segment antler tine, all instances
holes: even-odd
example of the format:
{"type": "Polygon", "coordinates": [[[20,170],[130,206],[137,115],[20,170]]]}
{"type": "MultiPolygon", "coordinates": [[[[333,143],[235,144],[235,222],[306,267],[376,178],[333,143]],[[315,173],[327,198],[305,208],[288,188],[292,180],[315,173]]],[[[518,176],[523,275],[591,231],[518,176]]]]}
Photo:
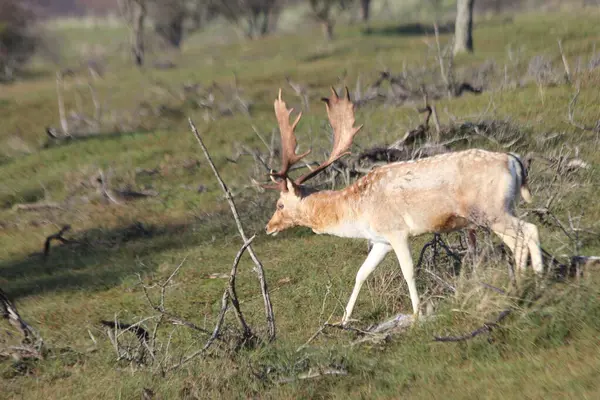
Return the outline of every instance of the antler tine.
{"type": "Polygon", "coordinates": [[[274,108],[279,127],[281,139],[281,170],[277,172],[271,172],[271,177],[286,178],[291,166],[295,164],[310,153],[311,149],[305,152],[297,155],[296,150],[297,142],[294,131],[301,118],[302,114],[301,111],[291,125],[290,124],[289,118],[294,108],[288,109],[282,98],[282,91],[280,87],[278,97],[274,103],[274,108]]]}
{"type": "Polygon", "coordinates": [[[354,105],[351,101],[349,91],[345,86],[345,96],[341,100],[333,87],[330,87],[333,95],[332,99],[326,98],[321,99],[326,103],[326,108],[330,123],[333,129],[334,140],[332,152],[327,160],[314,170],[296,180],[296,184],[300,184],[310,179],[318,174],[338,159],[345,155],[350,153],[348,150],[352,144],[353,138],[363,125],[354,128],[355,119],[354,114],[354,105]]]}

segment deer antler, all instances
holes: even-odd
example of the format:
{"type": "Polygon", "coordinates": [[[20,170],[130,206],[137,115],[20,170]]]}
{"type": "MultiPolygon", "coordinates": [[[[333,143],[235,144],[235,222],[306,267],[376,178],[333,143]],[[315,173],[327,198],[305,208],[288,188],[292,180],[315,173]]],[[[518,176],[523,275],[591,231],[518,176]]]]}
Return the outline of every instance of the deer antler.
{"type": "MultiPolygon", "coordinates": [[[[279,88],[279,94],[274,103],[274,108],[280,131],[281,141],[281,170],[277,172],[271,172],[271,177],[277,177],[283,179],[287,178],[287,174],[291,166],[295,164],[310,153],[310,149],[304,153],[297,155],[296,150],[297,142],[294,131],[302,115],[301,111],[291,125],[290,124],[289,118],[294,108],[287,109],[286,103],[282,100],[282,92],[279,88]]],[[[285,187],[285,183],[278,182],[276,187],[285,187]]]]}
{"type": "MultiPolygon", "coordinates": [[[[330,123],[333,129],[334,138],[333,149],[328,159],[318,167],[307,174],[296,179],[294,183],[298,185],[312,178],[321,172],[338,159],[347,154],[355,135],[363,126],[354,127],[354,105],[350,99],[348,88],[346,86],[344,98],[340,98],[332,86],[332,98],[321,98],[325,102],[330,123]]],[[[310,153],[310,149],[301,155],[296,153],[297,142],[294,131],[302,115],[300,112],[291,126],[289,119],[293,109],[287,109],[286,103],[282,99],[280,88],[278,97],[273,104],[280,131],[281,139],[281,170],[277,172],[271,171],[270,176],[276,185],[259,185],[264,188],[271,189],[288,190],[285,181],[288,176],[289,169],[295,164],[310,153]],[[274,178],[280,178],[279,182],[274,178]]]]}
{"type": "Polygon", "coordinates": [[[327,160],[318,167],[309,173],[297,179],[294,183],[300,184],[312,178],[321,172],[334,162],[346,154],[350,154],[349,149],[356,134],[363,126],[354,127],[355,120],[354,113],[354,105],[351,101],[349,91],[347,87],[345,89],[345,94],[344,98],[340,98],[333,87],[331,89],[333,97],[331,99],[327,98],[321,98],[325,102],[330,124],[333,129],[334,140],[332,152],[327,160]]]}

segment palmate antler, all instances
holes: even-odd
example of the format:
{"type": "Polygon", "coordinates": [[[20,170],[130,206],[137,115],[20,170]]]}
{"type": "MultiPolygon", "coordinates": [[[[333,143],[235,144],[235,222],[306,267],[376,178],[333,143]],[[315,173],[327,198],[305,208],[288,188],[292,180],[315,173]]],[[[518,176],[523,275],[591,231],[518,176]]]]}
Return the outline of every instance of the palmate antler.
{"type": "MultiPolygon", "coordinates": [[[[341,99],[332,86],[332,98],[321,98],[325,102],[330,124],[333,129],[334,141],[332,151],[328,159],[312,171],[294,180],[295,184],[299,185],[316,176],[341,157],[349,153],[349,149],[356,134],[363,126],[354,127],[354,105],[351,101],[347,86],[345,90],[345,96],[341,99]]],[[[303,113],[297,116],[293,124],[289,124],[289,117],[294,109],[288,109],[282,98],[280,88],[278,99],[275,100],[274,107],[280,130],[281,140],[281,171],[271,173],[271,178],[278,183],[274,186],[263,186],[267,188],[276,188],[282,191],[287,191],[285,181],[288,177],[288,173],[291,167],[309,154],[310,150],[301,154],[296,153],[297,142],[294,131],[303,113]],[[275,178],[279,178],[278,182],[275,178]]]]}

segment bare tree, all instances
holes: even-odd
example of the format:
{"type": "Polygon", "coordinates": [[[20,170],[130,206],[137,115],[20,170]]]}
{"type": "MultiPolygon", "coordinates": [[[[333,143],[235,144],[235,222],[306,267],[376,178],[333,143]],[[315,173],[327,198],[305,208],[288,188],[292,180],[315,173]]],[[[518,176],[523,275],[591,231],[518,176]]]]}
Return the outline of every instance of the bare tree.
{"type": "MultiPolygon", "coordinates": [[[[309,4],[311,9],[312,17],[317,20],[322,27],[324,36],[326,40],[333,40],[334,34],[335,18],[341,13],[350,11],[353,0],[309,0],[309,4]]],[[[366,0],[365,1],[370,2],[370,0],[366,0]]],[[[368,10],[367,12],[367,18],[368,16],[368,10]]]]}
{"type": "Polygon", "coordinates": [[[41,38],[38,32],[35,31],[35,14],[20,1],[14,0],[0,0],[0,81],[9,81],[13,79],[15,73],[27,62],[37,49],[41,42],[41,38]]]}
{"type": "Polygon", "coordinates": [[[362,0],[360,1],[361,5],[361,17],[363,22],[367,22],[369,20],[370,16],[370,10],[371,0],[362,0]]]}
{"type": "Polygon", "coordinates": [[[457,54],[465,52],[472,52],[473,50],[472,25],[473,27],[473,9],[475,0],[458,0],[457,5],[457,13],[455,29],[455,40],[453,54],[457,54]]]}
{"type": "Polygon", "coordinates": [[[334,20],[331,14],[331,10],[334,4],[334,0],[309,0],[311,8],[313,15],[316,19],[322,26],[324,35],[327,40],[332,40],[333,38],[334,20]]]}
{"type": "Polygon", "coordinates": [[[282,0],[213,0],[211,3],[211,9],[218,14],[241,27],[245,30],[245,35],[249,38],[254,38],[266,35],[273,31],[276,26],[282,4],[282,0]]]}
{"type": "Polygon", "coordinates": [[[153,1],[150,8],[150,15],[154,22],[155,31],[161,38],[165,39],[168,44],[176,48],[179,48],[183,39],[184,31],[184,24],[186,17],[187,11],[186,7],[187,5],[185,0],[163,0],[161,1],[153,1]]]}
{"type": "Polygon", "coordinates": [[[144,62],[145,45],[144,44],[144,30],[147,13],[147,0],[119,0],[119,4],[121,13],[129,28],[130,32],[130,40],[132,55],[137,66],[142,66],[144,62]]]}

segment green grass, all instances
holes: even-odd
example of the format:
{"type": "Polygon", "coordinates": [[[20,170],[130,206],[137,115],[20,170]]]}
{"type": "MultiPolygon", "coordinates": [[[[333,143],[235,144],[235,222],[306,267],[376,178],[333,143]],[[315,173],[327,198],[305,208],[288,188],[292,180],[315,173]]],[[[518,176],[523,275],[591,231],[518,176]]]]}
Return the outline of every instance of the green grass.
{"type": "MultiPolygon", "coordinates": [[[[237,199],[248,233],[258,233],[254,247],[265,266],[277,321],[277,342],[221,358],[200,359],[163,378],[143,369],[135,371],[115,360],[114,352],[97,322],[102,319],[134,321],[151,314],[137,281],[138,272],[146,282],[163,280],[186,258],[168,293],[168,307],[202,327],[213,329],[225,280],[208,278],[212,273],[227,273],[241,242],[220,191],[186,124],[188,114],[204,130],[203,112],[169,96],[151,91],[151,83],[159,81],[177,91],[185,83],[232,85],[234,73],[245,98],[253,101],[252,117],[236,114],[213,121],[203,138],[227,184],[236,192],[248,184],[254,163],[247,157],[234,164],[227,161],[238,143],[263,150],[253,127],[268,137],[275,126],[271,103],[282,86],[289,105],[301,106],[285,82],[286,76],[309,87],[310,106],[298,128],[300,147],[326,148],[325,113],[319,100],[332,84],[346,83],[352,90],[359,75],[365,86],[385,67],[396,73],[436,63],[432,36],[391,34],[398,26],[376,22],[368,35],[362,26],[337,27],[337,40],[325,44],[317,32],[214,45],[202,34],[189,38],[182,52],[171,56],[178,67],[171,70],[135,69],[122,56],[108,54],[106,77],[94,84],[105,109],[132,112],[141,101],[181,108],[182,116],[147,119],[141,128],[123,133],[107,128],[102,136],[45,147],[45,126],[58,126],[54,72],[50,66],[36,76],[0,89],[0,286],[14,299],[23,317],[39,330],[51,349],[71,349],[32,364],[24,375],[9,360],[0,364],[1,398],[139,398],[143,387],[151,388],[162,398],[179,398],[185,392],[198,397],[333,398],[598,398],[600,281],[593,273],[586,281],[549,284],[542,298],[530,306],[521,306],[493,334],[489,344],[485,336],[460,344],[433,343],[433,334],[461,334],[492,318],[509,301],[480,289],[478,279],[502,286],[507,282],[502,268],[491,265],[474,277],[461,277],[459,294],[436,302],[436,317],[381,345],[347,346],[355,337],[347,332],[329,332],[301,351],[295,352],[331,313],[340,318],[357,270],[366,255],[365,242],[316,235],[298,228],[271,239],[261,232],[274,207],[275,194],[243,190],[237,199]],[[152,186],[160,196],[117,205],[79,199],[96,192],[88,185],[99,169],[113,171],[112,185],[152,186]],[[347,369],[348,375],[279,384],[270,381],[308,371],[309,367],[333,365],[347,369]],[[79,245],[55,246],[45,261],[40,255],[45,238],[68,222],[79,245]],[[25,213],[13,209],[14,204],[41,201],[71,202],[64,209],[25,213]],[[135,175],[135,168],[159,169],[151,178],[135,175]],[[199,167],[182,168],[189,160],[199,160],[199,167]],[[200,184],[207,188],[200,194],[195,190],[200,184]]],[[[476,53],[456,59],[456,75],[471,78],[484,61],[495,62],[484,93],[435,102],[443,125],[450,123],[450,115],[462,120],[508,120],[524,137],[509,150],[550,155],[577,153],[591,168],[553,178],[554,171],[536,160],[530,173],[535,207],[542,207],[553,192],[559,194],[553,209],[563,221],[581,216],[581,226],[598,233],[600,172],[598,133],[580,131],[566,121],[568,105],[577,88],[563,83],[545,86],[543,97],[537,85],[525,76],[532,56],[547,55],[558,72],[562,67],[556,40],[560,37],[572,67],[587,65],[600,38],[597,9],[588,9],[586,13],[530,14],[476,23],[476,53]],[[512,85],[500,90],[505,67],[512,85]],[[542,142],[540,137],[561,132],[557,140],[542,142]]],[[[362,327],[411,308],[395,259],[390,255],[364,287],[354,312],[362,327]],[[389,293],[382,290],[394,275],[389,293]]],[[[418,115],[411,104],[400,107],[367,106],[357,111],[357,121],[366,125],[356,139],[359,148],[392,143],[418,124],[418,115]]],[[[109,48],[125,33],[118,28],[92,31],[75,26],[57,27],[54,32],[65,40],[65,65],[74,65],[79,47],[90,42],[109,48]]],[[[575,119],[590,126],[600,119],[600,70],[584,70],[574,76],[580,91],[575,119]]],[[[250,260],[245,257],[240,265],[238,294],[251,325],[264,332],[262,301],[250,260]]],[[[540,226],[543,247],[559,256],[573,252],[557,226],[540,226]]],[[[599,236],[581,233],[580,254],[600,254],[599,236]]],[[[174,353],[202,339],[179,327],[174,338],[174,353]]],[[[490,141],[476,137],[466,146],[507,150],[490,141]]],[[[75,107],[75,88],[65,93],[67,107],[75,107]]],[[[427,237],[414,240],[415,257],[427,237]]],[[[85,97],[84,109],[91,110],[91,102],[85,97]]],[[[227,316],[228,325],[235,326],[234,317],[227,316]]],[[[425,279],[421,277],[421,293],[425,293],[425,279]]],[[[442,46],[452,38],[444,33],[442,46]]]]}

